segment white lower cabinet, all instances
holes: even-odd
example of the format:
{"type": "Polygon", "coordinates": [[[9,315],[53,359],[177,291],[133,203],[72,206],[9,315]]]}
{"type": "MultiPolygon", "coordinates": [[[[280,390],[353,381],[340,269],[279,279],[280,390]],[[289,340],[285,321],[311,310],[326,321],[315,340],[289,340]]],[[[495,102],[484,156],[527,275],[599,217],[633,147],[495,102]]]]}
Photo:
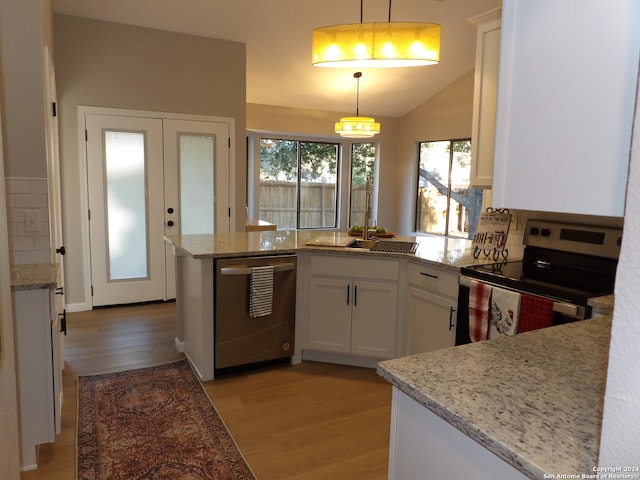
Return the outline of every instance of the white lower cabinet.
{"type": "Polygon", "coordinates": [[[12,292],[16,333],[17,376],[20,413],[21,453],[21,470],[31,470],[37,468],[37,449],[40,444],[54,442],[56,433],[60,433],[60,416],[62,385],[62,366],[59,360],[59,337],[56,306],[53,290],[42,288],[31,290],[17,290],[12,292]]]}
{"type": "Polygon", "coordinates": [[[392,358],[395,353],[396,323],[398,290],[398,260],[352,259],[347,256],[334,257],[328,256],[312,257],[309,285],[308,335],[307,348],[318,351],[347,354],[378,358],[392,358]],[[367,278],[356,278],[360,275],[367,278]]]}
{"type": "Polygon", "coordinates": [[[455,325],[457,302],[448,298],[435,295],[419,288],[408,287],[407,316],[407,327],[410,333],[407,337],[406,346],[406,354],[411,355],[453,346],[455,342],[455,325]]]}
{"type": "Polygon", "coordinates": [[[405,350],[404,354],[409,355],[455,346],[455,330],[458,288],[458,275],[445,270],[409,262],[407,272],[409,286],[407,290],[407,299],[405,311],[405,350]]]}
{"type": "Polygon", "coordinates": [[[471,479],[478,480],[490,480],[499,479],[526,480],[526,476],[483,446],[399,390],[394,386],[392,400],[391,427],[388,480],[412,480],[426,478],[445,480],[471,479]]]}

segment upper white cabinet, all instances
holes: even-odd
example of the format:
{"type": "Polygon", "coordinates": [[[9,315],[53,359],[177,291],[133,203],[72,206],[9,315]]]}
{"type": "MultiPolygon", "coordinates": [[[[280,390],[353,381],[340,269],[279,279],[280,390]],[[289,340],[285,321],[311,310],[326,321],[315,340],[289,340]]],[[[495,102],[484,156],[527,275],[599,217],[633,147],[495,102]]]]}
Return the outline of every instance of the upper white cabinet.
{"type": "Polygon", "coordinates": [[[471,162],[471,173],[470,184],[475,187],[492,187],[496,109],[496,104],[499,63],[501,18],[501,9],[497,8],[467,20],[477,27],[473,114],[472,123],[471,162]]]}
{"type": "Polygon", "coordinates": [[[535,0],[502,0],[502,15],[493,186],[493,205],[497,207],[599,215],[623,216],[634,102],[637,84],[640,43],[640,3],[636,0],[535,0]]]}

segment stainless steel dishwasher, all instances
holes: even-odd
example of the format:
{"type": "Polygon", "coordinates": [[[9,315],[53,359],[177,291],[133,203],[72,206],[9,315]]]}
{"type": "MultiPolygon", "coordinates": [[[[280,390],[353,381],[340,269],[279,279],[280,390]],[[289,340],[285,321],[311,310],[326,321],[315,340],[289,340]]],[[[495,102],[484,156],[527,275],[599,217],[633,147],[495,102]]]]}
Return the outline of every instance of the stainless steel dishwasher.
{"type": "Polygon", "coordinates": [[[294,349],[295,309],[296,287],[296,255],[279,255],[271,256],[247,257],[215,260],[215,288],[214,368],[218,370],[292,357],[294,349]],[[250,280],[255,267],[273,266],[273,286],[271,306],[271,313],[263,316],[251,316],[249,307],[250,301],[250,280]]]}

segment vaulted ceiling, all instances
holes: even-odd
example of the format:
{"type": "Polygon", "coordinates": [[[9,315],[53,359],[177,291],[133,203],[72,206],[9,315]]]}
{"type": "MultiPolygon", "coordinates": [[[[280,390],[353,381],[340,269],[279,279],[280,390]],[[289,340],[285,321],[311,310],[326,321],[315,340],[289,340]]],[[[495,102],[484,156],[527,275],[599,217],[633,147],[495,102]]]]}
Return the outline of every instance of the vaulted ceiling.
{"type": "MultiPolygon", "coordinates": [[[[247,59],[247,102],[261,104],[350,113],[355,111],[356,85],[352,70],[319,68],[311,66],[311,33],[314,28],[330,25],[360,22],[360,2],[356,0],[108,0],[53,0],[54,13],[70,15],[245,43],[247,59]]],[[[391,5],[391,20],[441,23],[441,62],[435,66],[393,69],[364,69],[360,83],[360,113],[366,115],[400,117],[472,69],[475,55],[475,27],[466,20],[498,6],[501,0],[395,0],[391,5]]],[[[363,22],[384,22],[388,20],[390,0],[363,0],[363,22]]]]}

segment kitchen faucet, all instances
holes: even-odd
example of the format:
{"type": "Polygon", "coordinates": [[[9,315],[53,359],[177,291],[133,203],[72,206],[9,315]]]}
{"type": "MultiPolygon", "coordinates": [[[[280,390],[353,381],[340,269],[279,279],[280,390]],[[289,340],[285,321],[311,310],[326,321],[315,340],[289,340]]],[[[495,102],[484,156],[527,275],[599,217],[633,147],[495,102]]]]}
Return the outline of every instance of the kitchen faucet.
{"type": "Polygon", "coordinates": [[[371,217],[371,208],[372,186],[371,177],[366,175],[365,184],[365,211],[363,231],[363,240],[369,240],[369,224],[371,217]]]}

